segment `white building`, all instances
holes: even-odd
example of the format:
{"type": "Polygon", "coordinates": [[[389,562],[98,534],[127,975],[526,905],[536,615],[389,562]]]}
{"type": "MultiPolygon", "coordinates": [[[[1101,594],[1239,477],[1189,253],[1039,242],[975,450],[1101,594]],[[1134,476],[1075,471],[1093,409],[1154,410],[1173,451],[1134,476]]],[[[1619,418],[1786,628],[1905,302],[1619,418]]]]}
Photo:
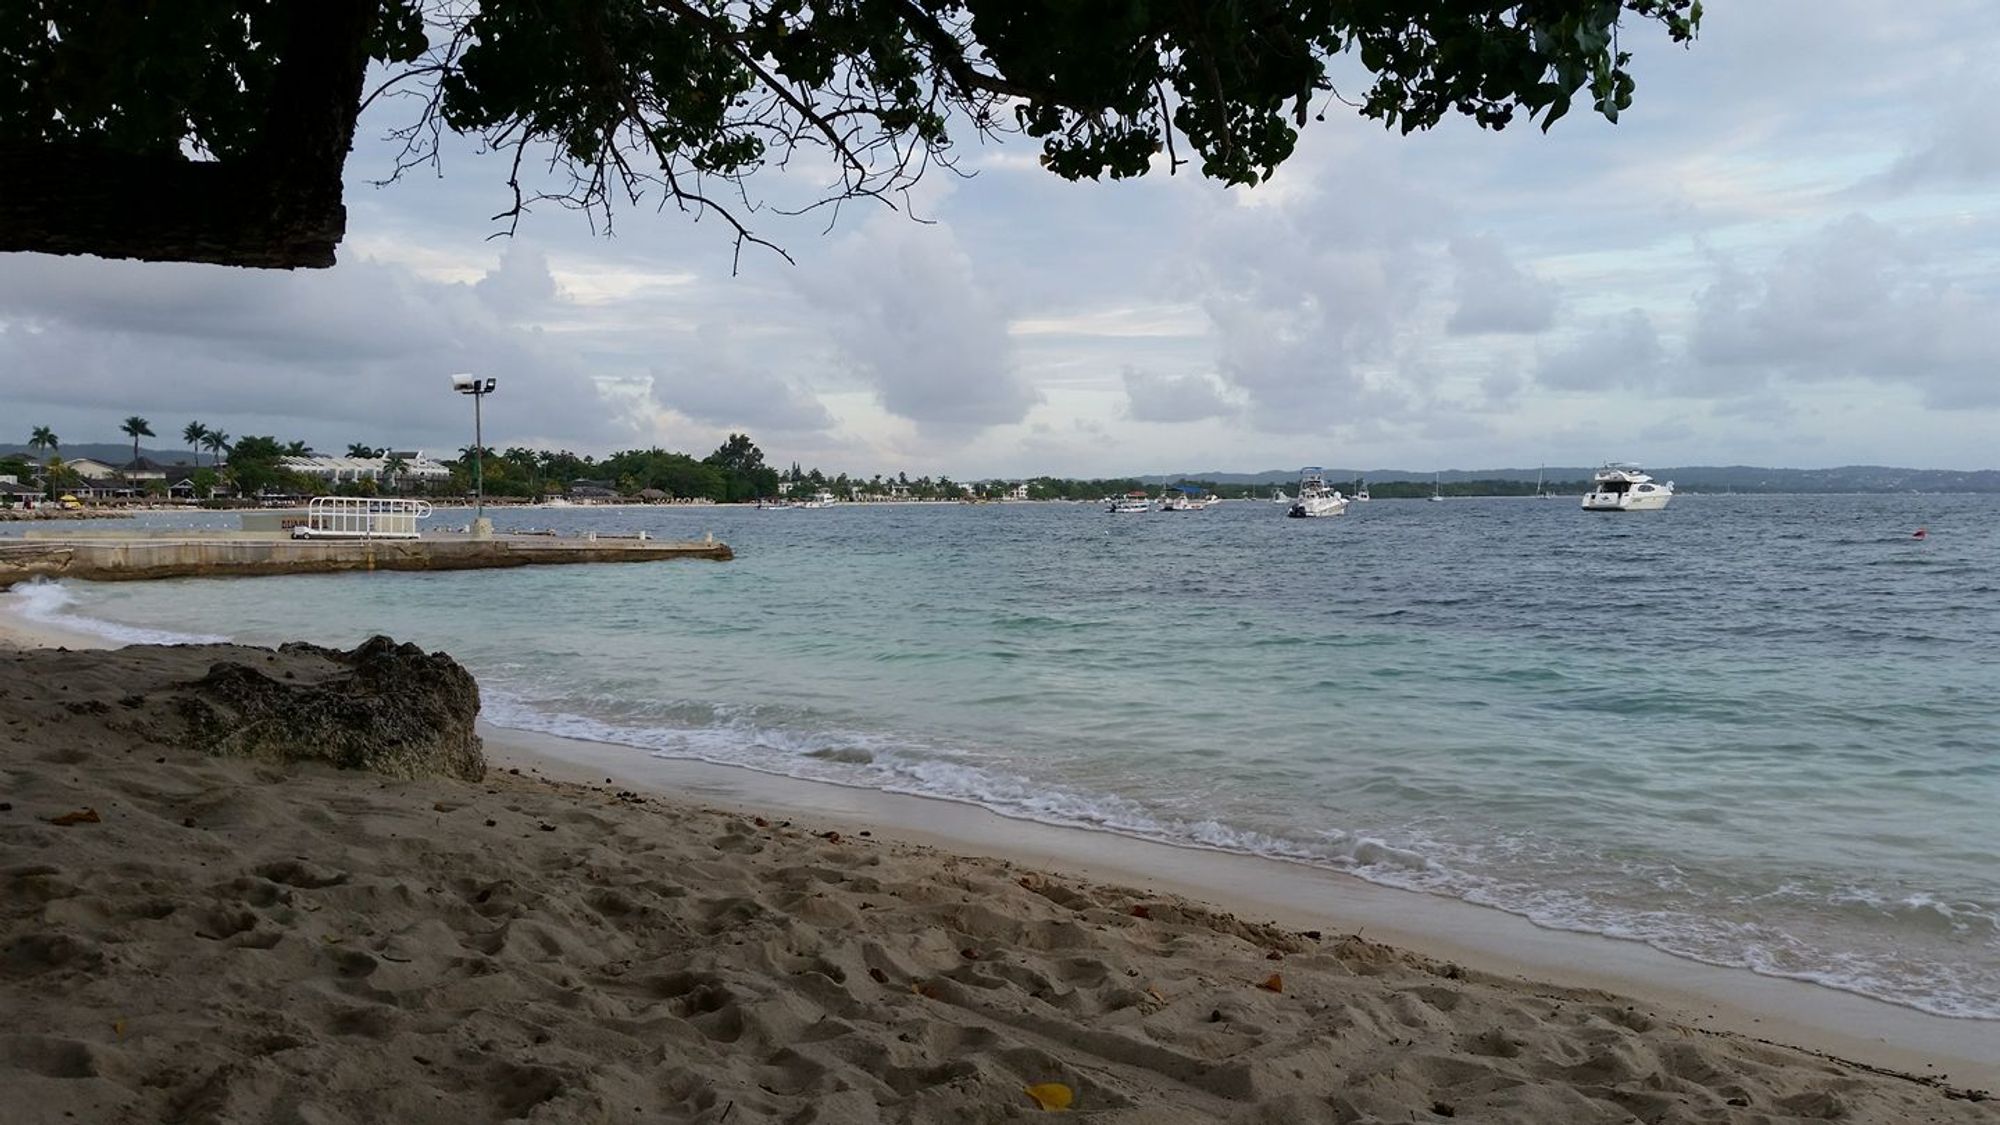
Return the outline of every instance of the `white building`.
{"type": "Polygon", "coordinates": [[[112,480],[120,475],[117,466],[84,456],[64,461],[65,467],[78,477],[92,482],[112,480]]]}
{"type": "Polygon", "coordinates": [[[1012,501],[1025,501],[1029,499],[1029,487],[1027,483],[1023,482],[1012,485],[1008,491],[1005,498],[1012,501]]]}
{"type": "Polygon", "coordinates": [[[279,461],[280,467],[288,471],[317,478],[335,484],[382,480],[387,474],[384,468],[392,457],[400,457],[404,463],[399,472],[403,480],[413,482],[448,480],[451,474],[450,467],[418,451],[392,451],[388,456],[359,458],[320,455],[283,457],[279,461]]]}

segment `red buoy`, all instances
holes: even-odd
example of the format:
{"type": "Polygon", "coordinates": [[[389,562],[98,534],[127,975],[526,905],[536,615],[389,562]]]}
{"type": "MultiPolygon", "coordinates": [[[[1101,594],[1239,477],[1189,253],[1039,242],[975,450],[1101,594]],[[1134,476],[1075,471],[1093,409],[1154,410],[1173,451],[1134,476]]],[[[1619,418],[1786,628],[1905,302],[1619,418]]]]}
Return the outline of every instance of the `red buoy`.
{"type": "Polygon", "coordinates": [[[1912,538],[1922,540],[1927,538],[1927,530],[1924,528],[1919,528],[1913,533],[1912,538]]]}

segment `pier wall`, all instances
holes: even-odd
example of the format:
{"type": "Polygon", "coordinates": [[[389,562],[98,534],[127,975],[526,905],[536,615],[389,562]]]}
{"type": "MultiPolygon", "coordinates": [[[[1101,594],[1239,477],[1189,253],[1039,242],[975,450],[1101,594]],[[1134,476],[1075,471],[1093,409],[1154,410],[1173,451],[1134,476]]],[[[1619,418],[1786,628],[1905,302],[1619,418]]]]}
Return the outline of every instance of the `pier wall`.
{"type": "Polygon", "coordinates": [[[226,577],[358,571],[466,570],[541,565],[661,561],[684,559],[727,561],[734,553],[723,543],[501,536],[492,538],[444,537],[409,540],[297,540],[241,533],[234,535],[116,538],[109,536],[42,537],[0,542],[0,589],[38,577],[107,581],[194,577],[226,577]]]}

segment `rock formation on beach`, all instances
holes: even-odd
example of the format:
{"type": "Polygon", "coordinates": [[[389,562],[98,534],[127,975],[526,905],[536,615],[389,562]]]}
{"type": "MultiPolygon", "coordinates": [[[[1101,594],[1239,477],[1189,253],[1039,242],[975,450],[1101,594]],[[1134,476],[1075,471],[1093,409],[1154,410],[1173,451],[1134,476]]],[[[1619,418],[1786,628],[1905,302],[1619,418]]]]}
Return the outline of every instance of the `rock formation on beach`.
{"type": "Polygon", "coordinates": [[[376,635],[349,652],[297,642],[273,650],[231,645],[133,646],[114,654],[47,649],[21,655],[34,666],[16,678],[37,681],[54,697],[48,700],[75,715],[99,715],[106,727],[168,746],[275,763],[317,762],[411,780],[434,778],[480,781],[487,767],[475,725],[480,705],[477,681],[451,657],[376,635]]]}
{"type": "Polygon", "coordinates": [[[434,653],[378,635],[347,652],[300,643],[286,644],[278,651],[296,657],[318,657],[331,668],[322,679],[298,679],[294,670],[277,677],[249,662],[216,662],[198,681],[170,686],[168,705],[184,726],[166,740],[207,752],[288,762],[312,760],[409,779],[446,777],[475,782],[484,777],[485,762],[474,726],[479,708],[478,686],[471,675],[445,653],[434,653]]]}

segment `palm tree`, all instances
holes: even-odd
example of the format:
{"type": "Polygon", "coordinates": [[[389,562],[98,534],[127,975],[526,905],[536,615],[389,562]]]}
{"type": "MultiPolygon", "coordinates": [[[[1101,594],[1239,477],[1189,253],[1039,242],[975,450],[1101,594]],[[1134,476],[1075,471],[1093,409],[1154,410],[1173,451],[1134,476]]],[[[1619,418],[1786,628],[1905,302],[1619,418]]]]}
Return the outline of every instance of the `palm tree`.
{"type": "Polygon", "coordinates": [[[52,455],[59,449],[60,440],[49,426],[35,426],[32,431],[28,446],[42,453],[52,455]]]}
{"type": "Polygon", "coordinates": [[[408,461],[399,453],[390,453],[384,461],[381,470],[381,476],[392,479],[393,485],[399,495],[402,493],[403,475],[407,471],[408,461]]]}
{"type": "Polygon", "coordinates": [[[64,480],[74,474],[59,456],[51,455],[43,465],[43,475],[47,498],[53,499],[57,496],[64,480]]]}
{"type": "Polygon", "coordinates": [[[282,451],[286,456],[301,457],[311,456],[314,451],[304,440],[296,440],[288,443],[282,451]]]}
{"type": "Polygon", "coordinates": [[[147,419],[136,415],[128,417],[120,426],[122,432],[132,437],[133,441],[133,461],[135,466],[139,459],[139,438],[143,436],[155,436],[147,419]]]}
{"type": "Polygon", "coordinates": [[[195,464],[199,468],[199,456],[202,444],[209,431],[205,425],[197,421],[191,421],[183,430],[181,438],[192,446],[195,452],[195,464]]]}
{"type": "Polygon", "coordinates": [[[346,456],[350,458],[373,458],[383,456],[387,451],[374,448],[362,443],[348,443],[346,456]]]}
{"type": "Polygon", "coordinates": [[[216,429],[207,432],[202,439],[202,444],[213,455],[215,464],[219,464],[222,456],[230,450],[229,442],[230,436],[224,431],[216,429]]]}

